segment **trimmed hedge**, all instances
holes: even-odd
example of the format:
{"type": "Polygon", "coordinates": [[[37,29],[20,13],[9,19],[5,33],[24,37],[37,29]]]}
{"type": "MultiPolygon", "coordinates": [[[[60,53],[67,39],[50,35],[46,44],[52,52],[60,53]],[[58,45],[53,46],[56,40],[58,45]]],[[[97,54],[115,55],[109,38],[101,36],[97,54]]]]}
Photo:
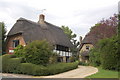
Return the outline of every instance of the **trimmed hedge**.
{"type": "Polygon", "coordinates": [[[15,73],[24,74],[38,76],[52,75],[68,71],[74,69],[78,67],[78,62],[66,63],[62,63],[50,64],[46,66],[33,64],[31,63],[21,63],[23,62],[22,59],[23,58],[15,58],[15,56],[13,55],[4,55],[2,56],[3,60],[3,62],[2,69],[3,67],[2,71],[5,73],[15,73]]]}
{"type": "Polygon", "coordinates": [[[9,71],[7,72],[16,73],[17,72],[17,68],[20,64],[22,60],[21,58],[13,58],[9,59],[9,60],[7,64],[8,64],[7,70],[9,71]]]}
{"type": "Polygon", "coordinates": [[[20,64],[22,60],[22,58],[13,58],[16,56],[7,54],[5,55],[3,55],[2,58],[2,72],[11,73],[16,73],[17,72],[17,68],[20,64]]]}
{"type": "Polygon", "coordinates": [[[75,63],[59,63],[51,65],[46,66],[31,64],[33,63],[24,63],[20,64],[20,66],[18,68],[19,73],[31,75],[37,76],[41,76],[45,75],[43,76],[48,75],[52,75],[60,73],[74,69],[78,67],[78,62],[73,62],[75,63]]]}
{"type": "MultiPolygon", "coordinates": [[[[15,58],[15,56],[13,55],[6,54],[2,56],[2,72],[9,72],[9,69],[10,63],[9,63],[11,58],[15,58]]],[[[11,65],[12,65],[12,64],[11,63],[11,65]]]]}
{"type": "Polygon", "coordinates": [[[52,75],[64,72],[74,69],[78,67],[78,62],[74,62],[72,63],[62,63],[54,64],[47,66],[49,74],[50,75],[52,75]]]}

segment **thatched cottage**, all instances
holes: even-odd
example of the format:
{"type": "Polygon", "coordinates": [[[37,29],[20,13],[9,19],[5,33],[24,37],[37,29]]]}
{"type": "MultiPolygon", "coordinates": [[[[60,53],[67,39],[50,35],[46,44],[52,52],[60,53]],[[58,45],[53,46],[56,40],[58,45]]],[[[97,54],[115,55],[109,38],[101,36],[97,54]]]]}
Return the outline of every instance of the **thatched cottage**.
{"type": "Polygon", "coordinates": [[[9,32],[7,36],[7,40],[6,51],[7,53],[11,53],[15,52],[13,50],[16,46],[21,45],[25,46],[30,42],[34,41],[35,40],[45,40],[47,41],[54,46],[54,47],[53,51],[57,53],[58,55],[59,53],[59,61],[69,62],[67,61],[69,61],[69,57],[73,55],[72,54],[70,51],[70,48],[72,48],[72,44],[67,36],[66,36],[61,28],[45,21],[45,17],[42,13],[39,17],[39,21],[38,22],[34,22],[23,18],[19,18],[16,22],[12,28],[9,32]]]}
{"type": "Polygon", "coordinates": [[[85,37],[82,41],[82,37],[80,37],[80,50],[79,48],[80,52],[79,58],[81,62],[83,62],[87,63],[89,60],[89,54],[90,48],[91,50],[94,46],[94,41],[93,43],[94,39],[93,41],[94,38],[91,36],[85,36],[85,37]]]}

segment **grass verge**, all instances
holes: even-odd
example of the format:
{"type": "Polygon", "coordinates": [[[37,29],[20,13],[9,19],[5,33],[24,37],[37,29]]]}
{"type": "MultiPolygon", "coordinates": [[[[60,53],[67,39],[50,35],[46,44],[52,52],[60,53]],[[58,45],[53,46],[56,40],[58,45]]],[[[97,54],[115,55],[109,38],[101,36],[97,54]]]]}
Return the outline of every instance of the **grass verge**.
{"type": "Polygon", "coordinates": [[[118,78],[118,71],[106,70],[105,70],[100,67],[98,67],[98,72],[97,73],[87,77],[85,78],[118,78]]]}

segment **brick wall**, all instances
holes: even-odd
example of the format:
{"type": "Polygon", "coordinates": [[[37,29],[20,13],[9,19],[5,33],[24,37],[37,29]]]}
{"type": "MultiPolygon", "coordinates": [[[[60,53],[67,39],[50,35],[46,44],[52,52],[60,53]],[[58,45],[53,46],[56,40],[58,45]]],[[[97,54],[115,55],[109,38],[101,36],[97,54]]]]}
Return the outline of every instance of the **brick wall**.
{"type": "Polygon", "coordinates": [[[9,48],[13,48],[13,40],[19,40],[19,44],[23,46],[27,44],[25,42],[22,35],[14,35],[9,37],[8,36],[6,47],[6,53],[10,52],[9,51],[9,48]]]}

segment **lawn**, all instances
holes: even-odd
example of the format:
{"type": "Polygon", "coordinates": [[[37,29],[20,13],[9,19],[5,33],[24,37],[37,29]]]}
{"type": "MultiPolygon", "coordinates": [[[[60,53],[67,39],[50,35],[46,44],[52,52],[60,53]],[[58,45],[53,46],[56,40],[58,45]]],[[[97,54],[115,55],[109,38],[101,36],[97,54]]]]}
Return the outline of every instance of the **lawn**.
{"type": "MultiPolygon", "coordinates": [[[[118,78],[118,71],[105,70],[100,67],[98,67],[98,72],[97,73],[87,77],[85,78],[118,78]]],[[[120,73],[119,74],[120,76],[120,73]]]]}

